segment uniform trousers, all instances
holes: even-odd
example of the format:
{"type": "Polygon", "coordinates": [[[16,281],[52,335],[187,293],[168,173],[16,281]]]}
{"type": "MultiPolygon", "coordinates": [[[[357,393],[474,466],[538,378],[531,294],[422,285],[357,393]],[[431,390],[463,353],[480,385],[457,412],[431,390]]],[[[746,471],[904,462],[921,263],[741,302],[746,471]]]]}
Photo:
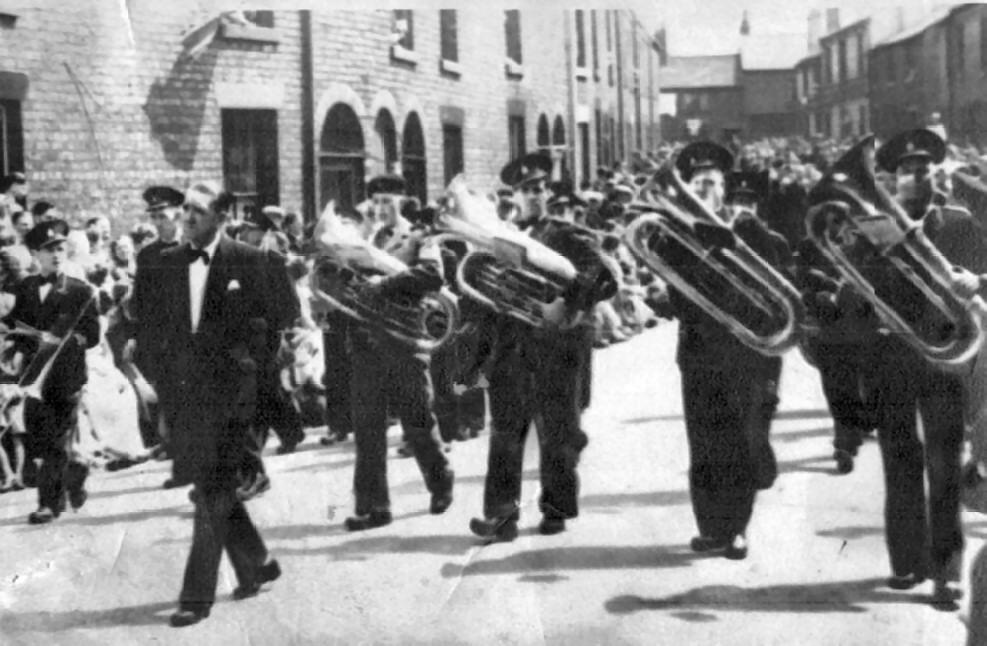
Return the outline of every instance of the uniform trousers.
{"type": "Polygon", "coordinates": [[[410,353],[407,349],[373,338],[364,330],[350,330],[348,347],[352,361],[351,403],[356,453],[354,484],[357,515],[391,510],[387,477],[387,417],[390,410],[398,416],[403,432],[416,460],[428,490],[435,493],[451,478],[448,460],[443,452],[433,409],[433,395],[428,356],[410,353]]]}
{"type": "Polygon", "coordinates": [[[868,400],[865,373],[865,368],[869,361],[870,347],[854,343],[821,341],[814,344],[813,350],[820,375],[822,386],[834,423],[834,448],[856,454],[865,432],[876,425],[872,403],[868,400]]]}
{"type": "Polygon", "coordinates": [[[329,312],[327,316],[327,328],[323,335],[325,367],[323,382],[325,387],[326,405],[326,422],[330,433],[340,437],[345,437],[353,431],[353,426],[350,397],[350,388],[352,372],[352,363],[347,347],[347,330],[350,324],[346,316],[338,312],[329,312]]]}
{"type": "Polygon", "coordinates": [[[772,407],[768,401],[770,390],[768,382],[777,369],[778,363],[747,350],[730,362],[707,362],[700,356],[685,357],[680,362],[686,429],[690,452],[690,495],[699,533],[706,537],[728,540],[739,534],[744,534],[751,517],[757,490],[771,487],[777,475],[777,466],[768,436],[772,407]]]}
{"type": "Polygon", "coordinates": [[[47,507],[57,514],[65,509],[65,492],[82,491],[89,470],[87,465],[69,461],[69,446],[77,426],[79,394],[66,398],[52,399],[44,402],[31,398],[27,399],[24,412],[27,431],[25,442],[28,459],[41,459],[37,475],[39,507],[47,507]]]}
{"type": "Polygon", "coordinates": [[[484,499],[484,515],[489,518],[519,518],[524,449],[531,423],[535,421],[539,441],[541,493],[539,508],[546,518],[565,519],[578,517],[578,496],[579,482],[576,467],[586,438],[579,426],[584,396],[585,362],[589,355],[586,348],[592,344],[593,328],[582,327],[562,332],[538,333],[520,324],[505,323],[490,376],[489,396],[492,425],[484,499]]]}
{"type": "Polygon", "coordinates": [[[893,574],[904,576],[912,574],[953,581],[960,579],[959,564],[964,544],[959,512],[960,496],[960,466],[964,428],[964,388],[961,376],[943,373],[930,367],[912,350],[892,337],[887,337],[878,342],[876,356],[872,363],[878,434],[885,476],[885,506],[886,538],[893,574]],[[918,432],[917,415],[921,416],[923,428],[922,439],[918,432]],[[929,489],[927,501],[925,486],[926,477],[929,489]]]}

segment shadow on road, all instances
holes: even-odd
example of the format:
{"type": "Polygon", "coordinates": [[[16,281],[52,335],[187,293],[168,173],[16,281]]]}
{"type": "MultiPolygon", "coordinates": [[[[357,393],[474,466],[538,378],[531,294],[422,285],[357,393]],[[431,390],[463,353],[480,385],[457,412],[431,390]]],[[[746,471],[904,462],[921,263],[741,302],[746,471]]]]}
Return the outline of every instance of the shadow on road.
{"type": "Polygon", "coordinates": [[[884,528],[881,526],[866,526],[852,525],[848,526],[836,527],[815,532],[817,536],[850,540],[858,539],[873,536],[884,536],[884,528]]]}
{"type": "Polygon", "coordinates": [[[800,429],[789,431],[780,431],[772,430],[770,439],[772,443],[788,443],[816,437],[825,437],[830,436],[834,433],[832,424],[826,426],[814,427],[806,429],[800,429]]]}
{"type": "MultiPolygon", "coordinates": [[[[811,419],[826,418],[830,417],[830,412],[826,409],[796,409],[792,410],[784,410],[776,412],[774,416],[774,420],[811,419]]],[[[681,412],[676,414],[672,414],[629,418],[624,420],[620,420],[619,424],[630,425],[638,425],[652,422],[671,421],[684,419],[684,415],[681,412]]]]}
{"type": "Polygon", "coordinates": [[[473,538],[465,534],[410,536],[389,534],[391,535],[369,535],[337,545],[327,545],[308,548],[286,548],[278,547],[273,550],[279,556],[323,555],[337,561],[365,561],[379,554],[394,553],[411,554],[415,553],[434,554],[445,556],[456,556],[465,555],[474,545],[473,538]]]}
{"type": "Polygon", "coordinates": [[[3,614],[3,631],[7,634],[30,632],[52,633],[82,628],[88,629],[124,626],[145,626],[166,624],[170,612],[174,611],[176,604],[172,601],[168,601],[100,610],[75,610],[63,612],[36,611],[19,613],[9,612],[3,614]]]}
{"type": "Polygon", "coordinates": [[[778,461],[778,473],[784,473],[797,472],[820,473],[834,476],[840,475],[830,454],[820,456],[815,456],[783,461],[778,461]],[[812,466],[824,462],[828,462],[832,465],[829,468],[821,466],[812,466]]]}
{"type": "MultiPolygon", "coordinates": [[[[918,593],[901,593],[885,588],[885,579],[874,578],[869,579],[809,584],[787,584],[758,587],[724,586],[713,585],[695,588],[683,593],[666,597],[648,598],[631,595],[623,595],[612,598],[605,603],[605,609],[612,614],[624,615],[642,611],[677,611],[674,615],[685,620],[692,620],[682,611],[696,611],[704,609],[728,612],[794,612],[798,613],[867,612],[866,604],[884,603],[895,604],[928,604],[929,596],[918,593]]],[[[703,616],[701,620],[708,621],[708,616],[703,616]]]]}
{"type": "Polygon", "coordinates": [[[591,494],[581,497],[579,502],[581,507],[596,508],[635,506],[643,507],[662,506],[674,506],[687,504],[691,501],[687,490],[664,490],[662,491],[591,494]]]}
{"type": "Polygon", "coordinates": [[[686,567],[696,560],[716,557],[693,553],[684,545],[669,546],[576,546],[530,550],[493,560],[476,560],[467,564],[447,563],[442,566],[441,573],[444,578],[504,574],[526,574],[532,576],[531,572],[581,570],[647,569],[673,567],[686,567]]]}

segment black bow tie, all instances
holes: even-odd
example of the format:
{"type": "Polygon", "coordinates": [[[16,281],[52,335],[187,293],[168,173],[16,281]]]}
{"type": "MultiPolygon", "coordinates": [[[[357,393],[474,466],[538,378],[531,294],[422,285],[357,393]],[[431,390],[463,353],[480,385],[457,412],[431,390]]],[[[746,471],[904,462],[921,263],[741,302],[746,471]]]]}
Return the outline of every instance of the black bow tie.
{"type": "Polygon", "coordinates": [[[196,260],[201,259],[205,265],[209,265],[210,257],[208,253],[204,250],[195,248],[190,246],[187,252],[187,257],[189,264],[193,264],[196,260]]]}
{"type": "Polygon", "coordinates": [[[49,284],[50,285],[55,285],[57,282],[59,277],[58,273],[54,272],[45,276],[41,276],[41,285],[49,284]]]}

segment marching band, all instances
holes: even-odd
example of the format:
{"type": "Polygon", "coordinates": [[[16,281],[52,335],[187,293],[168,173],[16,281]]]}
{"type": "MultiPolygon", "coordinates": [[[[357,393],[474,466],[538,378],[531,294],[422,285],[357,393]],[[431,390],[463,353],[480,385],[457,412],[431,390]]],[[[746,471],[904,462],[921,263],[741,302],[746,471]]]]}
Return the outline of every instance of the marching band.
{"type": "MultiPolygon", "coordinates": [[[[321,398],[325,445],[355,439],[354,513],[343,521],[347,531],[369,530],[392,523],[387,474],[387,428],[395,417],[429,494],[429,512],[439,516],[452,505],[455,476],[447,443],[477,435],[489,406],[490,434],[482,509],[468,530],[486,541],[513,541],[519,533],[524,446],[532,424],[539,441],[540,534],[557,534],[579,515],[579,460],[591,441],[582,419],[591,395],[593,349],[655,324],[655,316],[678,320],[678,362],[689,451],[688,486],[697,529],[690,549],[744,560],[755,497],[779,477],[770,437],[785,353],[797,346],[817,369],[834,423],[833,454],[839,473],[848,474],[865,435],[876,430],[885,474],[885,529],[893,589],[909,589],[931,578],[934,603],[948,605],[957,598],[963,542],[959,498],[987,477],[987,456],[974,452],[974,465],[962,470],[963,438],[975,439],[970,401],[987,309],[978,293],[987,269],[987,227],[971,177],[941,182],[946,145],[936,133],[921,128],[880,143],[866,136],[827,169],[802,204],[779,201],[767,169],[740,168],[735,152],[709,141],[692,142],[663,164],[618,181],[607,168],[578,192],[543,153],[526,154],[502,168],[503,188],[487,196],[457,176],[438,201],[424,206],[408,196],[403,178],[387,174],[368,181],[367,200],[349,211],[330,202],[307,236],[288,230],[284,211],[273,205],[237,224],[227,221],[232,197],[215,184],[147,188],[144,197],[157,240],[139,251],[133,285],[119,297],[120,364],[139,394],[146,458],[169,456],[175,468],[165,487],[192,485],[195,531],[174,626],[191,625],[210,615],[219,560],[226,550],[238,577],[237,599],[250,596],[281,574],[243,504],[271,486],[259,455],[272,428],[288,453],[304,438],[302,393],[321,398]],[[321,383],[286,375],[285,362],[314,332],[320,340],[321,383]]],[[[24,467],[38,488],[38,508],[28,522],[43,524],[86,502],[87,465],[70,457],[80,393],[86,381],[85,351],[99,343],[100,291],[66,273],[67,225],[43,213],[22,238],[40,270],[3,288],[14,304],[5,306],[1,387],[5,489],[22,485],[24,467]]]]}

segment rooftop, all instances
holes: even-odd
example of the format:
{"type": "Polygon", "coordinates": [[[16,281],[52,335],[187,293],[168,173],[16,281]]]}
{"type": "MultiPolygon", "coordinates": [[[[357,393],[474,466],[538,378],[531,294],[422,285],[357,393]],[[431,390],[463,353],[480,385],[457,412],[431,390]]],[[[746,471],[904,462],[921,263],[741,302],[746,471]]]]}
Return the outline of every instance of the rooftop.
{"type": "Polygon", "coordinates": [[[737,75],[737,55],[728,55],[700,56],[669,57],[667,66],[660,69],[660,85],[662,90],[689,89],[716,87],[732,87],[740,85],[737,75]]]}

